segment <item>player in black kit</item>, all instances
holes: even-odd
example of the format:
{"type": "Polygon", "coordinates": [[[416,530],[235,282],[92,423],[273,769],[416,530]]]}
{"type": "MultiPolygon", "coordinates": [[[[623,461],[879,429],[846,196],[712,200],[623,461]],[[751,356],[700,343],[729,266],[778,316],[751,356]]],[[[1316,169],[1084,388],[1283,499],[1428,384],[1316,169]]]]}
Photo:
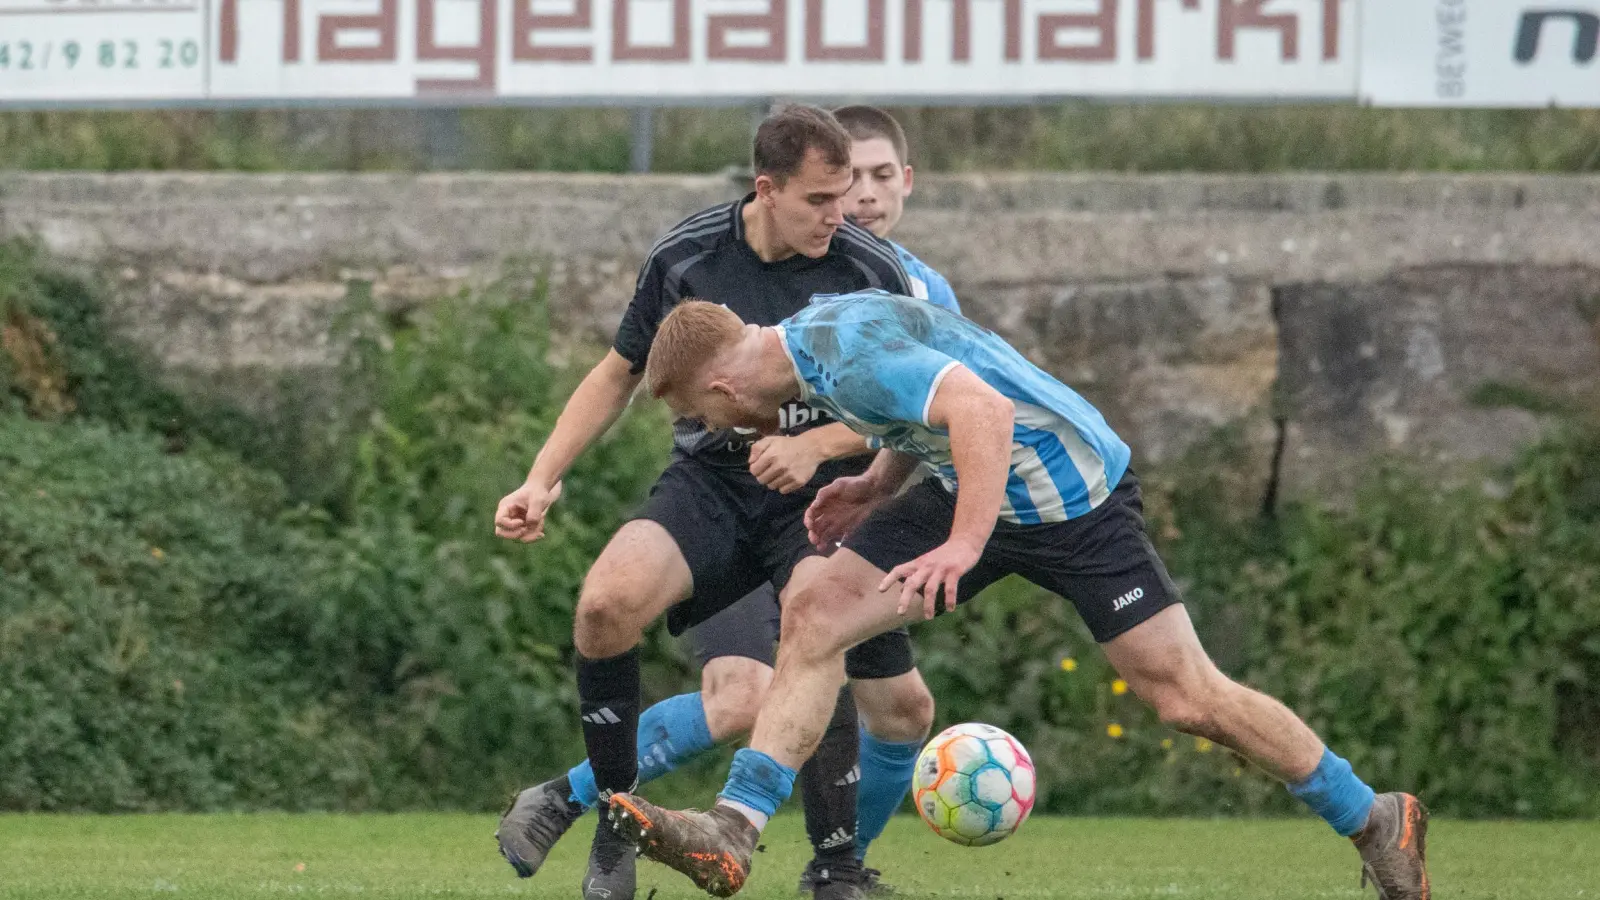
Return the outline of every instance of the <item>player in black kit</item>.
{"type": "MultiPolygon", "coordinates": [[[[696,695],[681,695],[641,713],[638,646],[644,628],[665,612],[673,634],[706,621],[768,582],[781,592],[795,566],[814,554],[802,517],[818,489],[835,478],[864,471],[870,460],[861,438],[817,411],[796,402],[783,410],[784,434],[763,439],[730,431],[709,431],[695,421],[677,422],[673,458],[635,518],[620,529],[590,569],[578,601],[574,626],[582,723],[589,764],[520,794],[500,824],[501,851],[522,876],[532,875],[555,842],[585,810],[725,738],[750,729],[758,696],[742,715],[713,716],[696,695]]],[[[612,349],[573,394],[523,485],[502,500],[496,515],[497,535],[525,541],[538,540],[569,465],[618,417],[641,378],[657,326],[681,300],[692,297],[726,304],[747,321],[773,325],[808,304],[813,295],[876,288],[912,295],[912,282],[893,247],[845,219],[843,202],[852,185],[851,138],[828,112],[797,105],[770,116],[755,136],[755,192],[686,218],[657,243],[647,259],[612,349]]],[[[819,857],[807,874],[819,900],[857,900],[868,882],[854,851],[856,716],[846,694],[830,729],[837,750],[830,761],[820,752],[801,777],[821,799],[807,805],[809,830],[819,857]]],[[[870,692],[874,702],[931,714],[931,699],[914,669],[909,639],[903,631],[887,633],[851,651],[851,677],[881,679],[891,689],[870,692]]],[[[583,885],[586,900],[629,900],[635,889],[634,850],[605,826],[601,815],[583,885]]],[[[759,656],[723,628],[699,651],[702,658],[759,656]]]]}

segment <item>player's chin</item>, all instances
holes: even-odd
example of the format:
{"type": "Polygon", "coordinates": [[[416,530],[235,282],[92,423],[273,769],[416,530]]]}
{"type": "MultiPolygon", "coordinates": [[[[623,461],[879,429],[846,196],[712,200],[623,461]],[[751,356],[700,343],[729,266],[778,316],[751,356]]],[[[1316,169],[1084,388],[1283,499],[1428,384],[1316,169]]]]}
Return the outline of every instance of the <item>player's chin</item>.
{"type": "Polygon", "coordinates": [[[816,259],[826,256],[831,246],[831,242],[835,233],[830,230],[826,235],[813,239],[813,242],[804,249],[804,255],[816,259]]]}

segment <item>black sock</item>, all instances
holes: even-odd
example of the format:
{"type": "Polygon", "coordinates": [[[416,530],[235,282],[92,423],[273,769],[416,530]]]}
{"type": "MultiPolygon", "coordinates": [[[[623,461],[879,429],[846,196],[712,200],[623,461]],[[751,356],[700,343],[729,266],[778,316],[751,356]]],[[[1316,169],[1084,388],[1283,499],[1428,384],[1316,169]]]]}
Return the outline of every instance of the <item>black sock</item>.
{"type": "Polygon", "coordinates": [[[817,749],[799,772],[807,830],[817,858],[826,861],[853,861],[855,857],[859,739],[856,705],[848,684],[840,692],[834,715],[817,749]]]}
{"type": "Polygon", "coordinates": [[[637,754],[636,741],[641,702],[639,650],[635,648],[620,655],[602,659],[590,659],[578,655],[577,676],[584,741],[602,802],[613,792],[630,792],[637,784],[637,754]]]}

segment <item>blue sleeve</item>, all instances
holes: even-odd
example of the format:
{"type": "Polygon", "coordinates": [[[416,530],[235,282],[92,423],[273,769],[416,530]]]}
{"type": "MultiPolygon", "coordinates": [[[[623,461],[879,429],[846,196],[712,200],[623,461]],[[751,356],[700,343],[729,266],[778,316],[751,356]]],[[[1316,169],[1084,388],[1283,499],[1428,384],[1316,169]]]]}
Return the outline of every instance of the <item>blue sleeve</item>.
{"type": "Polygon", "coordinates": [[[955,313],[961,314],[961,308],[955,293],[945,278],[938,272],[924,265],[923,279],[927,285],[929,302],[955,313]]]}
{"type": "Polygon", "coordinates": [[[952,288],[943,276],[900,245],[893,244],[905,268],[915,283],[913,287],[916,296],[957,314],[961,313],[960,305],[952,288]]]}
{"type": "Polygon", "coordinates": [[[866,322],[843,342],[839,377],[823,391],[837,405],[863,420],[882,425],[911,421],[931,428],[927,420],[933,396],[945,375],[958,364],[954,359],[915,340],[892,318],[866,322]]]}

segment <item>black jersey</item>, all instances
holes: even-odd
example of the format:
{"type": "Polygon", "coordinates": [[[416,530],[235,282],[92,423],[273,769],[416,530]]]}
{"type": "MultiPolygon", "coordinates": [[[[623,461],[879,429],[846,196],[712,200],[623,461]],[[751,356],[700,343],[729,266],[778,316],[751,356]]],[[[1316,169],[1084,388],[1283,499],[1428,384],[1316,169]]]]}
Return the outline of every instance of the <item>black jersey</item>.
{"type": "MultiPolygon", "coordinates": [[[[641,270],[633,298],[619,326],[613,347],[630,362],[635,375],[643,371],[659,324],[682,299],[693,298],[726,305],[746,323],[774,326],[809,304],[813,295],[843,293],[874,288],[908,296],[913,290],[911,281],[893,246],[848,220],[834,235],[827,254],[817,260],[799,254],[774,263],[763,262],[746,241],[742,208],[756,196],[752,194],[739,201],[720,205],[687,218],[665,235],[652,249],[641,270]]],[[[675,426],[675,446],[686,454],[746,454],[752,438],[731,431],[711,432],[696,420],[679,420],[675,426]]],[[[786,435],[831,422],[827,414],[796,401],[779,413],[786,435]]]]}

